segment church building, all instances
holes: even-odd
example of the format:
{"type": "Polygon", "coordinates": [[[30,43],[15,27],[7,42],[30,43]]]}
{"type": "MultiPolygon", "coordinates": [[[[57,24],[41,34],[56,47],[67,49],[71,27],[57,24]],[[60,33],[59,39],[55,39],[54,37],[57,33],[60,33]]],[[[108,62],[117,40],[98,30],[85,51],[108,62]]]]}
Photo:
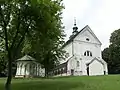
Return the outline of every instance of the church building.
{"type": "MultiPolygon", "coordinates": [[[[48,73],[53,76],[71,76],[69,75],[75,76],[79,76],[86,75],[90,76],[95,75],[107,75],[108,73],[107,63],[102,59],[101,51],[101,47],[102,43],[100,41],[96,36],[88,25],[83,28],[82,30],[78,31],[78,27],[76,25],[76,21],[73,28],[73,30],[72,34],[69,39],[62,47],[62,49],[66,51],[65,55],[65,59],[62,59],[60,60],[60,64],[52,70],[52,71],[48,73]]],[[[44,77],[45,75],[45,69],[41,67],[43,66],[41,64],[37,63],[35,59],[27,55],[25,55],[25,56],[17,60],[17,70],[15,78],[16,77],[39,77],[37,76],[44,77]]]]}
{"type": "Polygon", "coordinates": [[[60,65],[59,65],[55,68],[54,69],[51,73],[55,75],[56,76],[67,76],[71,75],[76,76],[89,75],[87,76],[98,75],[107,75],[108,73],[107,63],[102,59],[101,50],[101,46],[102,44],[95,34],[93,32],[89,26],[88,25],[83,28],[82,30],[78,31],[78,27],[76,25],[76,21],[73,28],[73,30],[72,35],[70,37],[68,41],[64,44],[62,48],[66,51],[66,56],[65,54],[66,58],[64,60],[60,60],[60,65]]]}

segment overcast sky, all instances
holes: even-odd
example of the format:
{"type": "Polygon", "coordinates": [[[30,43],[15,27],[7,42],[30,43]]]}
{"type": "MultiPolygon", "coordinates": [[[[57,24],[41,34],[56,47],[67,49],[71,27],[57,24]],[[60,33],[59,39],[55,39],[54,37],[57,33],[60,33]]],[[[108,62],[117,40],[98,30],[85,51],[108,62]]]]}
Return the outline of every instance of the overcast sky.
{"type": "Polygon", "coordinates": [[[74,21],[74,17],[76,17],[77,21],[77,25],[80,31],[84,26],[89,25],[90,27],[102,43],[102,50],[107,47],[109,46],[109,40],[111,33],[115,30],[120,28],[120,0],[64,0],[63,2],[65,6],[65,9],[63,11],[63,23],[65,27],[65,31],[67,35],[66,40],[68,39],[69,35],[71,35],[72,31],[72,29],[74,21]]]}

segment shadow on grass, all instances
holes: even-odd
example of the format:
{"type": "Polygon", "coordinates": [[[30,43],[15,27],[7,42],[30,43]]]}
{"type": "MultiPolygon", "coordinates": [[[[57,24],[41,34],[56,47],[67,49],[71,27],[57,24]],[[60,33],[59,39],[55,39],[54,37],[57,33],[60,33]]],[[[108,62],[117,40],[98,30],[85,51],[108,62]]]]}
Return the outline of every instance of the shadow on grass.
{"type": "Polygon", "coordinates": [[[33,82],[21,83],[14,83],[12,86],[12,90],[70,90],[74,88],[81,87],[81,90],[82,90],[82,87],[83,89],[85,85],[83,83],[71,82],[66,81],[68,82],[64,81],[66,82],[62,81],[56,81],[52,80],[54,81],[37,81],[33,82]]]}

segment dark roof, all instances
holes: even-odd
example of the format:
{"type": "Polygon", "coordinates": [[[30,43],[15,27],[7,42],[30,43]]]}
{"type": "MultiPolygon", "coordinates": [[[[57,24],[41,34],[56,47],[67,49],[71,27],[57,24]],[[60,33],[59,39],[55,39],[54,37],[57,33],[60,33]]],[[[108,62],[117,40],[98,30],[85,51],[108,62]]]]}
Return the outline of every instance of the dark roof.
{"type": "Polygon", "coordinates": [[[68,62],[74,55],[72,56],[65,62],[61,64],[60,64],[54,68],[54,70],[59,69],[65,67],[66,67],[66,66],[68,62]]]}
{"type": "Polygon", "coordinates": [[[72,42],[75,37],[82,31],[87,27],[89,26],[87,25],[77,33],[75,35],[71,36],[71,38],[64,44],[62,48],[69,44],[71,42],[72,42]]]}
{"type": "Polygon", "coordinates": [[[66,62],[59,65],[54,68],[54,70],[60,69],[64,67],[66,67],[66,66],[68,62],[67,60],[66,62]]]}

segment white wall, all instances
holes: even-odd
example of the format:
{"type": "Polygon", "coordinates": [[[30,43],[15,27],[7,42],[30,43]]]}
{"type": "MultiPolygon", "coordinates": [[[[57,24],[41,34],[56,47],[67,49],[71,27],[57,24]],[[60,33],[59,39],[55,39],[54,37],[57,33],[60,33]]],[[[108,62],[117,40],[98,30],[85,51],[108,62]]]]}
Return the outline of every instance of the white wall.
{"type": "Polygon", "coordinates": [[[60,60],[60,64],[65,62],[71,57],[73,56],[72,51],[72,43],[70,43],[64,47],[63,50],[65,50],[67,54],[68,53],[69,53],[69,57],[68,56],[65,60],[61,59],[60,60]]]}
{"type": "Polygon", "coordinates": [[[84,42],[85,40],[86,42],[86,38],[90,38],[89,39],[88,43],[89,42],[97,44],[101,44],[101,43],[97,38],[93,32],[88,28],[87,28],[83,30],[79,33],[80,34],[76,36],[75,40],[79,40],[84,42]]]}
{"type": "Polygon", "coordinates": [[[24,62],[19,61],[21,62],[17,62],[17,66],[16,75],[25,75],[25,70],[24,65],[25,67],[26,62],[22,61],[24,62]]]}
{"type": "Polygon", "coordinates": [[[99,61],[95,60],[89,65],[89,75],[104,75],[104,70],[103,66],[99,61]]]}
{"type": "Polygon", "coordinates": [[[95,44],[91,44],[83,42],[82,43],[79,41],[77,42],[75,42],[74,45],[74,53],[81,56],[81,57],[84,56],[85,51],[87,51],[87,50],[92,52],[92,57],[100,57],[101,59],[101,47],[99,46],[95,47],[97,46],[95,44]]]}
{"type": "Polygon", "coordinates": [[[93,57],[100,57],[101,59],[101,44],[96,37],[95,38],[93,34],[90,34],[92,33],[88,30],[85,30],[82,32],[77,36],[76,37],[74,40],[74,52],[75,54],[83,56],[85,51],[88,50],[92,52],[93,57]],[[89,38],[89,41],[86,40],[86,38],[89,38]]]}
{"type": "Polygon", "coordinates": [[[74,71],[74,75],[86,75],[87,74],[86,71],[86,66],[85,61],[81,60],[80,57],[81,56],[74,55],[69,61],[67,67],[67,71],[68,69],[67,73],[68,71],[67,75],[71,75],[71,69],[75,70],[74,71]],[[79,61],[79,68],[77,65],[77,61],[79,61]]]}
{"type": "Polygon", "coordinates": [[[72,55],[72,43],[67,44],[69,45],[65,45],[67,46],[62,49],[65,50],[68,54],[69,52],[69,57],[73,56],[72,55]]]}

